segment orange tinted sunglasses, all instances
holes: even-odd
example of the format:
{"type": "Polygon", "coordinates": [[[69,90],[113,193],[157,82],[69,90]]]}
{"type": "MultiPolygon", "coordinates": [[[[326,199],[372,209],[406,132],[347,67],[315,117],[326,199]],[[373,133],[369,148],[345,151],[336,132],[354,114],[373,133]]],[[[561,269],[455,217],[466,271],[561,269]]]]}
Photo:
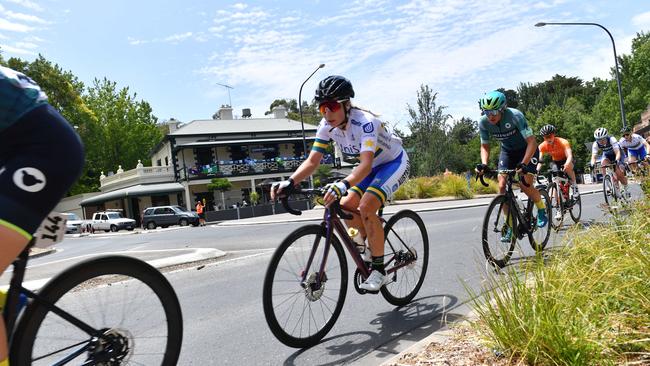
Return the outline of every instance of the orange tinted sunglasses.
{"type": "Polygon", "coordinates": [[[319,104],[319,111],[323,116],[326,112],[326,108],[330,110],[332,112],[337,112],[342,106],[341,102],[335,101],[325,101],[319,104]]]}

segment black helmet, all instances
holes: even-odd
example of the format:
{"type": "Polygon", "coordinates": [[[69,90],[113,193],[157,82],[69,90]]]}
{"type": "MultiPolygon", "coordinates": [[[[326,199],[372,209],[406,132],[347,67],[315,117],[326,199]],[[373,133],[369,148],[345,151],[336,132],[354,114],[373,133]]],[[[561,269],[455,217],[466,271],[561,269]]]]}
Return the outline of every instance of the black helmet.
{"type": "Polygon", "coordinates": [[[546,124],[540,129],[540,133],[543,137],[552,133],[556,133],[556,127],[550,124],[546,124]]]}
{"type": "Polygon", "coordinates": [[[315,93],[315,98],[316,102],[320,103],[326,100],[344,101],[354,97],[355,94],[351,82],[343,76],[333,75],[327,77],[320,82],[318,88],[315,93]]]}
{"type": "Polygon", "coordinates": [[[627,134],[631,133],[631,131],[630,127],[626,126],[627,127],[623,127],[620,132],[623,134],[627,134]]]}

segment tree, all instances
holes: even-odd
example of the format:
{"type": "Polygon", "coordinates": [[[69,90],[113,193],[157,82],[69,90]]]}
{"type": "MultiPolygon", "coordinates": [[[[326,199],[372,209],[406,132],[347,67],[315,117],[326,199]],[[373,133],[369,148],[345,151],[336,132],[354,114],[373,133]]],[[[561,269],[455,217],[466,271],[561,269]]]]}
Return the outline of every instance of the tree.
{"type": "Polygon", "coordinates": [[[224,209],[226,207],[225,200],[224,192],[229,191],[232,187],[232,183],[228,179],[224,178],[213,178],[207,186],[208,191],[213,192],[216,190],[221,192],[222,201],[224,209]]]}
{"type": "Polygon", "coordinates": [[[446,134],[446,122],[451,116],[445,113],[446,106],[437,106],[436,101],[437,93],[434,93],[428,86],[422,85],[417,93],[417,105],[416,109],[408,105],[408,112],[411,119],[408,123],[408,127],[411,133],[405,140],[405,147],[410,151],[411,175],[416,176],[421,176],[432,175],[444,171],[446,162],[450,160],[450,153],[448,140],[446,134]]]}

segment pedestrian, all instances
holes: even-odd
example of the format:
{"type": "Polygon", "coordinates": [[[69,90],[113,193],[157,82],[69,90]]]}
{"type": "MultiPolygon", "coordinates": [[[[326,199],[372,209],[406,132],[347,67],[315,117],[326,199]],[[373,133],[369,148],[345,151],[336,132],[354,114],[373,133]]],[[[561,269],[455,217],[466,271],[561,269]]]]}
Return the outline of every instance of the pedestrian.
{"type": "Polygon", "coordinates": [[[205,205],[203,204],[201,200],[197,200],[196,207],[196,211],[199,217],[199,225],[201,226],[205,226],[205,222],[204,209],[205,205]]]}

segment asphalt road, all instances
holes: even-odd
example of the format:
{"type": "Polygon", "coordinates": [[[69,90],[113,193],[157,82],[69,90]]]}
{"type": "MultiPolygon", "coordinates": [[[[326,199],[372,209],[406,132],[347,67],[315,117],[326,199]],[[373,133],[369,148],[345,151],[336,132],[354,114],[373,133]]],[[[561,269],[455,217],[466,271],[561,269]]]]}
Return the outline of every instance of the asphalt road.
{"type": "MultiPolygon", "coordinates": [[[[469,299],[464,285],[479,290],[486,266],[480,246],[480,229],[486,207],[421,212],[429,234],[431,246],[429,268],[425,282],[416,299],[407,306],[398,309],[387,303],[381,296],[357,294],[351,285],[341,316],[334,327],[320,344],[307,350],[297,350],[284,346],[273,337],[264,320],[261,299],[263,279],[272,251],[285,236],[304,223],[292,223],[226,227],[217,225],[199,228],[189,228],[135,235],[67,239],[58,246],[58,253],[34,259],[28,271],[28,281],[47,277],[84,258],[106,252],[140,253],[153,250],[186,251],[190,248],[216,248],[229,253],[218,260],[173,270],[166,270],[165,274],[176,290],[184,312],[184,343],[179,365],[335,365],[349,363],[357,365],[378,365],[446,324],[466,314],[469,309],[464,303],[469,299]]],[[[583,195],[582,222],[607,219],[598,205],[602,202],[602,194],[583,195]]],[[[512,263],[516,265],[534,253],[526,241],[513,256],[512,263]]],[[[550,246],[559,246],[564,231],[552,234],[550,246]]]]}

